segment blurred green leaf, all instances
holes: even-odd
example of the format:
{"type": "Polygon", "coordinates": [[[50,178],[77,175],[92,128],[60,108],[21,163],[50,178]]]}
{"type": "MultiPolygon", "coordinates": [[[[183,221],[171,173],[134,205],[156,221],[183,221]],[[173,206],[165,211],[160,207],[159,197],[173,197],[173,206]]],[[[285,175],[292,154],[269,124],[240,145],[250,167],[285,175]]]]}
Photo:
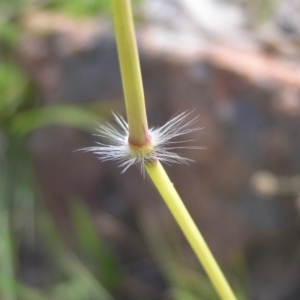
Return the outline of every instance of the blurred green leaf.
{"type": "Polygon", "coordinates": [[[18,114],[11,120],[10,127],[11,132],[18,135],[25,135],[43,126],[54,125],[65,125],[70,126],[81,129],[92,131],[95,126],[96,121],[101,122],[99,115],[85,109],[81,108],[71,105],[55,105],[46,107],[39,108],[35,108],[27,110],[18,114]]]}
{"type": "Polygon", "coordinates": [[[87,207],[82,204],[78,202],[73,202],[71,207],[72,215],[73,222],[75,226],[77,237],[79,243],[79,247],[83,250],[84,254],[92,261],[94,266],[101,271],[101,276],[100,278],[102,283],[109,288],[116,288],[120,283],[120,275],[118,266],[110,251],[109,252],[107,248],[96,231],[87,207]]]}
{"type": "MultiPolygon", "coordinates": [[[[0,202],[0,263],[0,299],[11,300],[16,299],[15,288],[15,282],[14,269],[12,257],[11,240],[9,222],[8,210],[4,208],[0,202]]],[[[4,199],[0,199],[1,202],[4,199]]]]}
{"type": "Polygon", "coordinates": [[[39,291],[34,288],[32,288],[22,284],[17,284],[18,299],[21,300],[51,300],[46,296],[44,295],[39,291]]]}
{"type": "Polygon", "coordinates": [[[1,93],[0,94],[0,122],[6,117],[11,115],[15,113],[18,108],[23,101],[23,96],[27,83],[25,75],[21,72],[19,68],[16,67],[11,64],[7,62],[0,64],[0,89],[1,93]]]}
{"type": "Polygon", "coordinates": [[[58,232],[54,223],[49,215],[45,211],[44,213],[40,213],[39,222],[41,222],[43,234],[48,246],[48,248],[59,271],[64,274],[64,280],[47,289],[47,293],[51,300],[61,299],[66,300],[98,299],[109,300],[113,299],[109,293],[84,264],[80,261],[76,255],[72,253],[62,241],[61,237],[58,232]]]}
{"type": "MultiPolygon", "coordinates": [[[[62,0],[64,1],[56,0],[51,0],[44,6],[47,8],[53,9],[57,11],[60,11],[64,13],[72,16],[81,18],[84,17],[91,17],[99,14],[108,12],[110,9],[110,0],[62,0]]],[[[137,4],[143,0],[132,0],[133,5],[137,4]]]]}
{"type": "Polygon", "coordinates": [[[11,175],[12,173],[7,160],[7,156],[4,149],[0,149],[0,215],[0,299],[11,300],[16,299],[15,288],[15,281],[14,266],[13,257],[14,251],[12,243],[11,229],[10,222],[10,216],[9,201],[13,198],[12,191],[8,186],[11,182],[12,178],[11,175]]]}
{"type": "Polygon", "coordinates": [[[80,261],[77,257],[73,255],[73,257],[70,253],[67,255],[65,255],[65,265],[72,277],[72,280],[70,285],[71,289],[69,289],[69,293],[71,297],[63,298],[64,299],[76,300],[87,299],[93,299],[110,300],[114,299],[112,297],[102,285],[80,261]]]}
{"type": "Polygon", "coordinates": [[[174,300],[203,300],[206,298],[200,298],[197,296],[188,291],[176,288],[173,288],[171,293],[174,300]]]}
{"type": "Polygon", "coordinates": [[[57,0],[53,0],[48,2],[47,7],[53,9],[61,11],[67,14],[72,15],[78,17],[87,17],[95,15],[108,10],[110,6],[110,0],[62,0],[64,1],[57,0]]]}
{"type": "Polygon", "coordinates": [[[150,250],[165,278],[169,282],[172,298],[178,300],[184,300],[189,299],[194,300],[198,299],[209,300],[218,300],[219,298],[208,279],[203,273],[202,270],[196,270],[191,262],[187,261],[185,253],[181,250],[181,243],[180,236],[173,231],[168,230],[167,224],[158,219],[153,220],[153,214],[144,210],[141,214],[143,216],[140,221],[143,232],[150,250]]]}
{"type": "Polygon", "coordinates": [[[3,43],[4,42],[5,43],[5,47],[8,49],[12,49],[20,38],[20,31],[17,25],[13,23],[9,22],[5,22],[4,19],[2,23],[0,20],[0,37],[3,43]]]}

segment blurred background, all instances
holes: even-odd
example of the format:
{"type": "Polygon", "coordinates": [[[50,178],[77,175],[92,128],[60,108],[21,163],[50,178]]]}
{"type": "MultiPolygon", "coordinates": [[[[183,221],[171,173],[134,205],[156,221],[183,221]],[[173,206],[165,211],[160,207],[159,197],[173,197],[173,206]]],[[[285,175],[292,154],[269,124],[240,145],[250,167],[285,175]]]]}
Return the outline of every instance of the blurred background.
{"type": "MultiPolygon", "coordinates": [[[[111,110],[125,115],[121,82],[108,0],[0,0],[0,300],[111,300],[157,300],[213,300],[218,298],[176,224],[148,178],[143,179],[138,168],[132,167],[124,175],[114,162],[100,163],[93,154],[75,151],[95,144],[96,123],[112,121],[111,110]]],[[[190,111],[199,116],[196,126],[205,128],[188,136],[207,150],[185,150],[180,153],[196,161],[189,165],[166,166],[167,171],[233,287],[239,300],[300,300],[300,294],[300,196],[300,0],[138,0],[133,5],[150,126],[161,126],[177,112],[190,111]]]]}

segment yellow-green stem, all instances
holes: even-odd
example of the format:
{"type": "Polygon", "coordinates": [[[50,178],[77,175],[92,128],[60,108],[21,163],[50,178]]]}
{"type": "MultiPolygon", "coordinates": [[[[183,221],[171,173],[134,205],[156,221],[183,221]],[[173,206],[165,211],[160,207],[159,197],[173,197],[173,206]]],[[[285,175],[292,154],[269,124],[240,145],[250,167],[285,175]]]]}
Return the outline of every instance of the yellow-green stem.
{"type": "MultiPolygon", "coordinates": [[[[133,21],[130,0],[112,0],[112,8],[119,59],[127,113],[127,117],[129,126],[129,144],[134,148],[136,152],[151,151],[151,143],[148,136],[148,128],[143,89],[139,60],[134,31],[133,21]]],[[[227,282],[205,242],[168,177],[160,163],[158,162],[146,164],[147,172],[157,188],[182,230],[208,275],[220,296],[224,300],[234,300],[236,299],[227,282]]]]}
{"type": "Polygon", "coordinates": [[[222,300],[234,300],[236,299],[232,291],[223,274],[210,251],[206,243],[187,210],[173,185],[161,164],[158,160],[157,162],[146,164],[146,170],[174,217],[194,251],[196,255],[201,262],[206,272],[222,300]]]}
{"type": "Polygon", "coordinates": [[[134,29],[132,13],[130,0],[112,0],[112,9],[114,24],[116,38],[122,79],[129,129],[129,137],[130,143],[137,146],[146,144],[149,142],[148,138],[148,126],[145,105],[143,88],[137,47],[134,29]]]}

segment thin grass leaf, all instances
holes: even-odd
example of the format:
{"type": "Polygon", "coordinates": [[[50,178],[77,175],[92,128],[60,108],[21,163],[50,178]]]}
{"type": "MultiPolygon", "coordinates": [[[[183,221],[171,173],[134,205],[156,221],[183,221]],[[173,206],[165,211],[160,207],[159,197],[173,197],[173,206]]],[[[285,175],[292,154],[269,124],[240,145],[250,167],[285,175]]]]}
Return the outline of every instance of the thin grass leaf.
{"type": "Polygon", "coordinates": [[[10,128],[13,133],[23,136],[43,126],[56,125],[65,125],[74,127],[80,129],[91,131],[94,126],[96,121],[101,121],[100,116],[92,112],[82,108],[70,105],[55,105],[41,108],[34,108],[18,114],[13,119],[10,124],[10,128]]]}

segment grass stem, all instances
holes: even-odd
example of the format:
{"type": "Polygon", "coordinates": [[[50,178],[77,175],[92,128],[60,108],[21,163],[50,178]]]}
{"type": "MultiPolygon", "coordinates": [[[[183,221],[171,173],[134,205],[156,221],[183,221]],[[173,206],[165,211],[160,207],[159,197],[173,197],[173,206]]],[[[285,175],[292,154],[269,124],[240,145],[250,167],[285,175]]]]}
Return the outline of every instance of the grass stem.
{"type": "Polygon", "coordinates": [[[138,52],[135,35],[133,21],[131,5],[130,0],[112,0],[112,9],[115,32],[123,86],[129,130],[129,143],[135,146],[144,145],[149,142],[148,127],[145,104],[141,73],[138,52]]]}
{"type": "MultiPolygon", "coordinates": [[[[151,152],[151,142],[148,127],[143,88],[138,53],[135,36],[130,0],[111,0],[116,39],[125,99],[126,109],[129,128],[129,146],[134,148],[136,155],[142,155],[146,145],[150,145],[148,150],[151,152]]],[[[146,163],[145,166],[150,177],[179,225],[209,277],[222,300],[234,300],[236,299],[231,289],[204,240],[163,168],[158,160],[154,159],[153,163],[146,163]]],[[[170,125],[164,129],[165,132],[167,128],[173,133],[170,125]]],[[[119,134],[117,134],[117,140],[119,140],[119,134]]],[[[105,147],[103,151],[108,151],[105,147]]],[[[95,149],[96,154],[98,149],[95,149]]]]}
{"type": "Polygon", "coordinates": [[[224,276],[202,236],[191,217],[177,192],[165,171],[159,161],[147,164],[146,165],[146,170],[159,192],[190,244],[218,293],[222,300],[234,300],[236,299],[231,289],[224,276]]]}

